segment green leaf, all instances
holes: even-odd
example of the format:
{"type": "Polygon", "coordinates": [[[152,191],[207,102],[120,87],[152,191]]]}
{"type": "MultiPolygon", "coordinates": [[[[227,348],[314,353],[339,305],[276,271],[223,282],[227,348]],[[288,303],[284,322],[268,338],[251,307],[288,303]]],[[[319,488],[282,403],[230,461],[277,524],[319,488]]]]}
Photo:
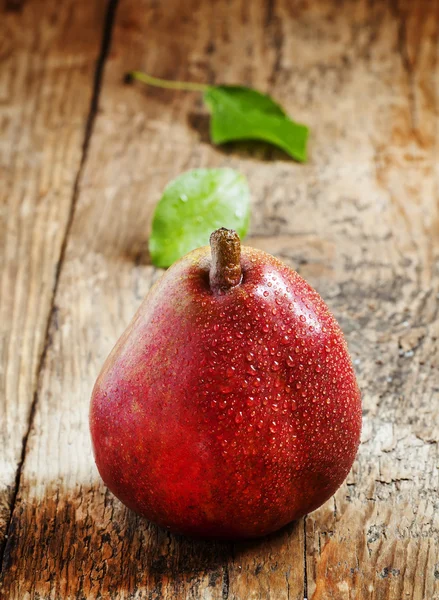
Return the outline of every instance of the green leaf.
{"type": "Polygon", "coordinates": [[[309,130],[305,125],[292,121],[281,107],[268,96],[250,88],[239,86],[210,86],[200,83],[164,80],[136,70],[127,74],[126,81],[138,80],[145,84],[157,87],[176,90],[197,91],[203,92],[204,100],[212,114],[210,126],[211,139],[216,144],[241,140],[259,140],[267,142],[280,148],[293,158],[304,163],[307,159],[306,149],[309,130]]]}
{"type": "Polygon", "coordinates": [[[210,233],[220,227],[235,229],[242,239],[248,230],[250,208],[249,203],[249,189],[244,176],[229,168],[222,169],[197,169],[185,172],[168,184],[155,210],[149,244],[149,248],[153,264],[158,267],[168,267],[185,254],[198,247],[209,244],[210,233]]]}
{"type": "Polygon", "coordinates": [[[249,88],[237,86],[215,86],[207,89],[204,93],[204,99],[212,114],[210,129],[211,140],[216,144],[240,140],[261,140],[272,144],[282,149],[293,158],[303,163],[307,160],[306,148],[309,131],[305,125],[294,122],[286,114],[283,109],[268,96],[249,88]]]}

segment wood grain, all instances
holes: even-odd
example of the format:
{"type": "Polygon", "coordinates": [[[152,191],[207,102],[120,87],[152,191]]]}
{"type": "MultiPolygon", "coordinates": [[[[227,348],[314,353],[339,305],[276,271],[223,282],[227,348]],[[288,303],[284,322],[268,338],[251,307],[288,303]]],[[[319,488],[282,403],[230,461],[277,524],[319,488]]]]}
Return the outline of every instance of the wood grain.
{"type": "Polygon", "coordinates": [[[8,598],[133,598],[373,600],[439,600],[438,516],[439,324],[438,73],[439,6],[437,1],[351,0],[225,2],[121,0],[88,156],[79,186],[79,197],[67,244],[49,330],[51,340],[39,382],[37,401],[3,565],[3,594],[8,598]],[[364,397],[364,432],[359,455],[347,483],[319,510],[267,539],[245,544],[199,542],[170,535],[129,513],[101,484],[91,456],[87,419],[89,395],[100,366],[159,272],[148,264],[147,234],[153,208],[166,182],[186,168],[225,165],[246,173],[254,196],[250,243],[277,255],[300,271],[324,296],[345,330],[364,397]],[[209,144],[199,95],[123,86],[123,74],[134,67],[167,78],[249,84],[273,94],[295,118],[312,126],[309,164],[297,166],[276,150],[243,144],[217,149],[209,144]]]}
{"type": "Polygon", "coordinates": [[[93,87],[95,64],[100,48],[100,35],[104,16],[103,3],[73,2],[36,1],[31,3],[8,2],[0,7],[0,259],[2,267],[0,286],[0,447],[0,549],[3,545],[5,532],[15,491],[16,474],[21,460],[23,441],[27,434],[39,367],[44,350],[47,329],[65,236],[71,213],[75,184],[83,152],[83,146],[93,87]]]}

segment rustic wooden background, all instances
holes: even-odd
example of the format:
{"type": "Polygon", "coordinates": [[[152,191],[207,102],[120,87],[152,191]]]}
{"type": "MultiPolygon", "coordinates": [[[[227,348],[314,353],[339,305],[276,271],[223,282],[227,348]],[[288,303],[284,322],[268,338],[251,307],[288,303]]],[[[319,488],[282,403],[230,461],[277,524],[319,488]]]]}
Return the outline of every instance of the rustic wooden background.
{"type": "Polygon", "coordinates": [[[439,0],[109,0],[0,0],[0,334],[0,538],[2,599],[139,598],[150,599],[439,600],[439,0]],[[146,247],[152,211],[167,181],[187,168],[229,165],[246,173],[253,193],[253,216],[248,243],[284,258],[319,290],[344,327],[364,397],[364,430],[359,455],[346,484],[321,509],[273,536],[251,543],[204,543],[170,535],[130,513],[102,486],[92,459],[87,420],[90,391],[103,361],[160,271],[150,265],[146,247]],[[243,144],[218,149],[209,144],[206,114],[199,95],[123,85],[123,74],[133,68],[171,79],[248,84],[271,93],[297,119],[311,125],[310,161],[300,166],[267,146],[243,144]]]}

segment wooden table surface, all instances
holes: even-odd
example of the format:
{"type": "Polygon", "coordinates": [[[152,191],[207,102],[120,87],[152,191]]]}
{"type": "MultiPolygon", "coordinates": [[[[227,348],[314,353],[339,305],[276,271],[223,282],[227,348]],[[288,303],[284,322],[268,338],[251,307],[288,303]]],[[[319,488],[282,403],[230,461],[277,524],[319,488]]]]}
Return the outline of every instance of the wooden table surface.
{"type": "Polygon", "coordinates": [[[0,4],[0,412],[0,503],[1,599],[112,598],[242,600],[252,599],[299,600],[439,600],[439,0],[115,0],[3,0],[0,4]],[[252,191],[252,221],[248,243],[275,254],[297,269],[324,297],[345,331],[365,403],[361,450],[346,484],[322,508],[272,536],[252,543],[198,542],[169,534],[130,513],[103,487],[93,462],[88,429],[88,404],[93,383],[105,358],[160,271],[151,266],[146,248],[152,212],[166,183],[187,168],[230,165],[246,174],[252,191]],[[218,149],[209,144],[206,114],[198,94],[124,86],[123,73],[134,68],[167,78],[206,82],[243,83],[271,93],[296,119],[312,126],[308,164],[296,164],[279,151],[247,144],[218,149]]]}

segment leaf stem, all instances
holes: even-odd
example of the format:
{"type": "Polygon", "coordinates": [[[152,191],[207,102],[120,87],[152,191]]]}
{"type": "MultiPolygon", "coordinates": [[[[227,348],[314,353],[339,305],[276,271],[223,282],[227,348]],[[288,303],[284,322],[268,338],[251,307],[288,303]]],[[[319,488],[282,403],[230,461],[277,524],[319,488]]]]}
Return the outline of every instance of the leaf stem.
{"type": "Polygon", "coordinates": [[[154,87],[169,89],[188,91],[203,92],[207,91],[211,86],[202,83],[190,82],[172,81],[154,77],[148,74],[138,71],[133,71],[128,73],[128,77],[154,87]]]}

